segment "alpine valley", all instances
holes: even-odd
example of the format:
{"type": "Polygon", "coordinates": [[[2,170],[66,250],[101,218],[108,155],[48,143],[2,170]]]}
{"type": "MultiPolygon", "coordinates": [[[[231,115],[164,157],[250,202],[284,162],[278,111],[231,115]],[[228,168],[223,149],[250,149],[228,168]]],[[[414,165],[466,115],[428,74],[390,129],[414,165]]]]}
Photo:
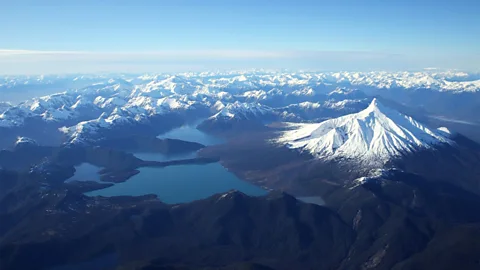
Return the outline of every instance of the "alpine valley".
{"type": "Polygon", "coordinates": [[[14,76],[0,77],[0,269],[338,269],[480,269],[480,117],[480,74],[455,71],[428,70],[417,72],[300,72],[252,70],[237,72],[215,72],[168,74],[149,74],[14,76]],[[18,91],[28,92],[33,98],[19,101],[18,91]]]}

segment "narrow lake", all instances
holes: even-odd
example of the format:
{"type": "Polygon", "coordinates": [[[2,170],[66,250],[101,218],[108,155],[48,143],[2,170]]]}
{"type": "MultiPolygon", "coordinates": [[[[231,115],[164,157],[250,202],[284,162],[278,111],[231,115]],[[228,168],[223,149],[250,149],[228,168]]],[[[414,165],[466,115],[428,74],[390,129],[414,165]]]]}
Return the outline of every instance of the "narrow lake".
{"type": "Polygon", "coordinates": [[[206,145],[213,145],[223,143],[224,141],[223,139],[210,135],[201,131],[196,128],[196,123],[191,125],[185,125],[181,127],[172,130],[166,133],[162,134],[156,137],[164,139],[164,138],[177,139],[194,142],[200,143],[206,145]]]}
{"type": "Polygon", "coordinates": [[[100,176],[98,173],[101,169],[100,167],[93,165],[89,163],[83,163],[75,167],[76,170],[74,176],[70,177],[69,179],[65,180],[65,182],[78,181],[91,181],[100,182],[100,176]]]}
{"type": "Polygon", "coordinates": [[[321,205],[325,205],[325,203],[321,196],[312,196],[310,197],[297,197],[297,199],[303,202],[312,204],[321,205]]]}

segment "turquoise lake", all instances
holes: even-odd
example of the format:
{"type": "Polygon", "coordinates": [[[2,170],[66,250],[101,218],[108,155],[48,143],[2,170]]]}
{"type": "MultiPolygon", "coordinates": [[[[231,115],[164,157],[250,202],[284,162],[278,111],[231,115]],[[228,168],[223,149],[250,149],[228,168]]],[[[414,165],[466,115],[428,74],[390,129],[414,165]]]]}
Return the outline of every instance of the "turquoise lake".
{"type": "Polygon", "coordinates": [[[171,166],[163,168],[141,168],[140,173],[134,176],[125,182],[116,184],[111,187],[91,192],[86,195],[94,196],[98,195],[105,196],[109,196],[130,195],[135,196],[149,194],[156,194],[161,201],[168,203],[178,203],[187,202],[204,198],[217,193],[220,193],[235,189],[254,196],[266,194],[266,191],[256,186],[241,180],[227,170],[218,163],[212,163],[204,165],[185,165],[171,166]]]}
{"type": "MultiPolygon", "coordinates": [[[[256,196],[265,195],[267,191],[257,186],[241,180],[218,163],[212,163],[199,165],[195,164],[171,166],[160,168],[153,168],[145,167],[139,169],[140,173],[132,177],[125,182],[116,184],[107,188],[90,192],[85,194],[92,196],[113,196],[128,195],[135,196],[149,194],[156,194],[162,202],[173,204],[178,203],[182,203],[205,198],[217,193],[222,193],[234,189],[249,195],[256,196]]],[[[222,143],[222,140],[204,133],[198,130],[193,126],[183,126],[162,135],[158,138],[168,138],[179,139],[201,143],[207,145],[222,143]]],[[[144,160],[166,161],[171,160],[191,158],[195,157],[197,153],[193,152],[179,155],[166,155],[155,153],[134,153],[135,156],[144,160]]],[[[97,174],[98,168],[92,167],[84,164],[82,174],[86,178],[93,178],[87,174],[89,173],[97,174]]]]}

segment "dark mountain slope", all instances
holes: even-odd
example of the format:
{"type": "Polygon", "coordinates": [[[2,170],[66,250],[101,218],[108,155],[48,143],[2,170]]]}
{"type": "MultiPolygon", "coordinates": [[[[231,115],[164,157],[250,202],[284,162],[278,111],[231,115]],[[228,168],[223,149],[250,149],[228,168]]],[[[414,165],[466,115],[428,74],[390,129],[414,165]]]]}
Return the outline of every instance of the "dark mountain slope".
{"type": "Polygon", "coordinates": [[[370,178],[347,188],[338,189],[326,198],[330,203],[329,208],[300,202],[285,193],[272,193],[263,197],[250,197],[238,192],[215,195],[207,199],[179,205],[167,205],[160,202],[153,196],[133,197],[91,198],[72,191],[40,186],[37,182],[42,176],[33,174],[23,175],[2,171],[0,182],[9,189],[0,196],[1,213],[2,225],[0,237],[0,267],[7,269],[51,269],[56,266],[96,266],[105,264],[131,269],[403,269],[478,269],[478,250],[480,223],[480,197],[446,183],[434,183],[419,176],[391,170],[385,177],[370,178]]]}

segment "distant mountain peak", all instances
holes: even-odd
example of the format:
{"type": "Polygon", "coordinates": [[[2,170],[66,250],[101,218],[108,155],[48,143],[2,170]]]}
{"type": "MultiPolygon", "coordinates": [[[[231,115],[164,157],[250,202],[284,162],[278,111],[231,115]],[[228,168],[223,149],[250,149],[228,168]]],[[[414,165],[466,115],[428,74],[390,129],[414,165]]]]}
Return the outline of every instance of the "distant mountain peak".
{"type": "Polygon", "coordinates": [[[430,148],[440,144],[454,144],[449,137],[449,132],[444,129],[439,130],[431,129],[418,122],[411,117],[384,106],[375,97],[367,108],[359,112],[328,120],[320,123],[308,124],[291,124],[292,129],[286,132],[276,141],[292,148],[305,151],[320,159],[330,159],[341,158],[352,159],[360,163],[365,163],[373,165],[381,165],[392,159],[420,149],[430,148]]]}
{"type": "Polygon", "coordinates": [[[30,138],[26,137],[19,136],[16,141],[15,144],[16,147],[20,146],[29,145],[37,145],[37,142],[34,140],[30,138]]]}
{"type": "Polygon", "coordinates": [[[247,119],[256,116],[266,114],[271,112],[271,108],[268,107],[259,103],[243,103],[236,101],[233,103],[228,103],[227,105],[223,105],[219,111],[219,112],[214,115],[210,117],[210,119],[225,118],[230,118],[228,119],[237,118],[243,118],[247,119]]]}

